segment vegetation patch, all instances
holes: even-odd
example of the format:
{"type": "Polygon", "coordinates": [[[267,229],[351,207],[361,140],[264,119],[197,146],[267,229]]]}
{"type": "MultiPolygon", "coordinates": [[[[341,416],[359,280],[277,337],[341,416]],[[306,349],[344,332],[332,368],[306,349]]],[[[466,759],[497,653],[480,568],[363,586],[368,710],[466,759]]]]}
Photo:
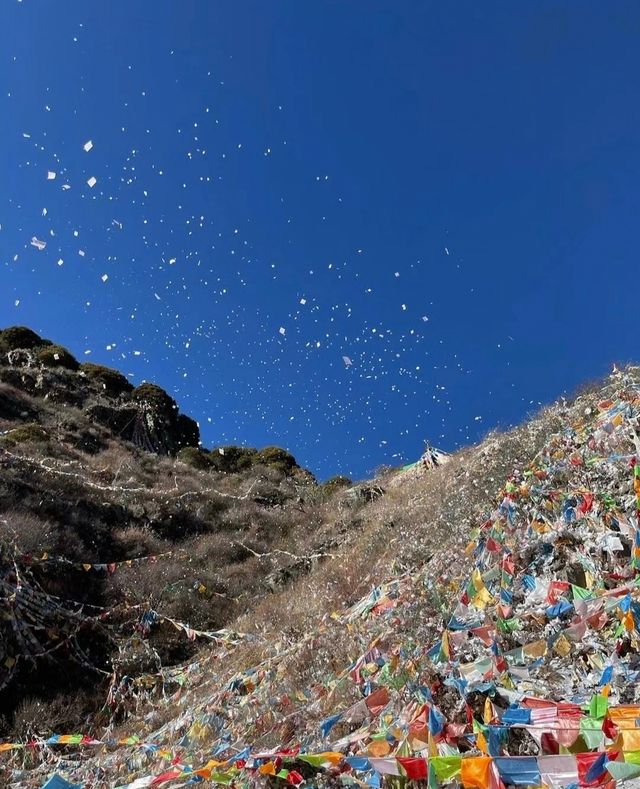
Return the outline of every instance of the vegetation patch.
{"type": "Polygon", "coordinates": [[[39,362],[45,366],[54,368],[59,367],[75,371],[79,369],[79,364],[73,355],[65,348],[59,345],[50,345],[39,349],[36,355],[39,362]]]}
{"type": "Polygon", "coordinates": [[[126,393],[132,392],[134,388],[127,378],[116,370],[98,364],[90,363],[82,363],[78,368],[81,373],[87,376],[90,381],[94,383],[107,394],[114,397],[126,393]]]}
{"type": "Polygon", "coordinates": [[[48,431],[40,425],[36,423],[26,423],[10,430],[2,437],[2,441],[5,446],[15,446],[18,444],[30,442],[33,443],[43,443],[48,441],[50,437],[48,431]]]}
{"type": "Polygon", "coordinates": [[[194,468],[201,470],[205,470],[211,468],[213,465],[210,453],[207,452],[199,448],[190,446],[182,448],[178,453],[177,458],[178,460],[194,468]]]}
{"type": "Polygon", "coordinates": [[[22,349],[30,350],[52,345],[50,341],[42,338],[29,328],[21,326],[13,326],[0,331],[0,354],[5,354],[13,350],[22,349]]]}

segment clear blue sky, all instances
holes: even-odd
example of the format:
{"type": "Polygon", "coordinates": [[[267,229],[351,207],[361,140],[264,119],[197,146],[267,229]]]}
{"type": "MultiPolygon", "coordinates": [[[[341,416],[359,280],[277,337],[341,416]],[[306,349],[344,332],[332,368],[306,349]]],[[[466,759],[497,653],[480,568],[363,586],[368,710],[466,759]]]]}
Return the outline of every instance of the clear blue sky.
{"type": "Polygon", "coordinates": [[[638,248],[640,187],[640,5],[635,2],[433,2],[406,0],[108,0],[2,0],[0,15],[0,325],[25,324],[68,346],[80,359],[116,366],[133,379],[161,383],[200,424],[204,443],[282,444],[321,477],[340,472],[362,477],[380,464],[408,462],[420,455],[425,437],[447,450],[480,438],[491,427],[518,422],[537,405],[608,371],[611,362],[638,359],[638,248]],[[42,251],[31,245],[33,236],[47,243],[42,251]]]}

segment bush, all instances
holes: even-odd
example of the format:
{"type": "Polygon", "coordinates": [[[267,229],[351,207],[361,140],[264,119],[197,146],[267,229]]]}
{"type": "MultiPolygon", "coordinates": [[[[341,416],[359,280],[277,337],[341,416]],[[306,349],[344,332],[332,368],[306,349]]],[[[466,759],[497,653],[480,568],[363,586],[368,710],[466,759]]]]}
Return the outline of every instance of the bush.
{"type": "Polygon", "coordinates": [[[177,458],[178,460],[193,468],[203,470],[210,469],[213,464],[210,454],[199,448],[190,446],[182,448],[178,453],[177,458]]]}
{"type": "Polygon", "coordinates": [[[36,414],[35,409],[22,393],[18,390],[12,387],[0,383],[0,419],[14,420],[27,417],[34,418],[36,414]]]}
{"type": "Polygon", "coordinates": [[[20,443],[32,442],[33,443],[42,443],[49,440],[49,434],[46,429],[36,423],[26,423],[9,431],[3,437],[3,442],[5,445],[14,446],[20,443]]]}
{"type": "Polygon", "coordinates": [[[277,485],[265,480],[260,482],[260,484],[253,488],[251,494],[251,500],[260,505],[266,507],[270,507],[283,506],[287,499],[286,495],[277,485]]]}
{"type": "Polygon", "coordinates": [[[81,691],[63,693],[47,700],[30,697],[21,702],[15,712],[12,732],[17,739],[28,739],[34,735],[47,736],[53,733],[74,731],[82,726],[84,720],[92,708],[92,701],[86,692],[81,691]]]}
{"type": "Polygon", "coordinates": [[[64,441],[80,451],[89,455],[96,455],[106,448],[107,444],[103,437],[97,430],[93,429],[77,428],[71,432],[67,432],[61,437],[64,441]]]}
{"type": "Polygon", "coordinates": [[[351,487],[353,483],[351,479],[345,476],[341,475],[337,475],[332,477],[324,483],[322,487],[328,491],[331,491],[343,488],[351,487]]]}
{"type": "Polygon", "coordinates": [[[132,392],[134,388],[124,375],[113,369],[98,364],[90,363],[84,363],[79,365],[79,371],[85,375],[91,381],[96,384],[105,391],[108,395],[117,396],[123,393],[128,393],[132,392]]]}
{"type": "Polygon", "coordinates": [[[256,449],[231,445],[218,448],[212,450],[210,455],[213,467],[217,470],[229,473],[236,473],[251,468],[255,461],[258,453],[256,449]]]}
{"type": "Polygon", "coordinates": [[[169,545],[161,540],[148,529],[136,526],[130,526],[116,532],[115,537],[116,544],[123,553],[126,559],[136,558],[143,556],[156,555],[165,552],[170,549],[169,545]]]}
{"type": "Polygon", "coordinates": [[[273,467],[286,474],[290,473],[298,465],[294,457],[289,452],[279,447],[273,446],[269,446],[264,448],[257,453],[256,462],[264,465],[273,467]]]}
{"type": "Polygon", "coordinates": [[[0,523],[0,542],[5,541],[10,544],[16,544],[21,552],[34,553],[52,550],[55,544],[56,531],[51,523],[28,511],[24,512],[13,508],[4,512],[0,523]]]}
{"type": "Polygon", "coordinates": [[[53,345],[50,341],[42,338],[30,329],[26,327],[18,326],[13,326],[0,331],[0,353],[6,353],[13,350],[20,349],[33,349],[53,345]]]}
{"type": "Polygon", "coordinates": [[[60,367],[75,371],[79,369],[79,364],[73,355],[65,348],[59,345],[50,345],[39,350],[36,355],[39,362],[47,367],[60,367]]]}

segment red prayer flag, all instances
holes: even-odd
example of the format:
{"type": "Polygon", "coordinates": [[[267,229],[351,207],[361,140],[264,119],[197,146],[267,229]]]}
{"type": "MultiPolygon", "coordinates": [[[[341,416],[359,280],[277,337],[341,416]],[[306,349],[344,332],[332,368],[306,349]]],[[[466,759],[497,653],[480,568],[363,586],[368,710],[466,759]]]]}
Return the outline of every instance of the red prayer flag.
{"type": "Polygon", "coordinates": [[[426,759],[417,757],[396,757],[399,764],[402,766],[410,780],[426,780],[428,777],[428,768],[426,759]]]}

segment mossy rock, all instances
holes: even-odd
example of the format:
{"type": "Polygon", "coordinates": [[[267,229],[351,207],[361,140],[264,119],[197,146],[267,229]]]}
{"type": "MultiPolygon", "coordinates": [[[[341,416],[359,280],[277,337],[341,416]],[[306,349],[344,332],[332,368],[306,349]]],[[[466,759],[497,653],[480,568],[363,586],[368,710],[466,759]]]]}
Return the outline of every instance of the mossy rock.
{"type": "Polygon", "coordinates": [[[46,429],[37,423],[25,423],[7,432],[2,438],[2,443],[6,446],[16,446],[17,444],[29,442],[34,443],[46,443],[50,437],[46,429]]]}
{"type": "Polygon", "coordinates": [[[197,448],[200,442],[200,432],[198,424],[195,420],[183,414],[179,414],[176,422],[177,436],[177,444],[181,447],[197,448]]]}
{"type": "Polygon", "coordinates": [[[176,403],[164,389],[152,383],[144,383],[133,389],[132,394],[133,400],[140,403],[145,403],[149,405],[155,410],[167,416],[177,413],[177,407],[176,403]]]}
{"type": "Polygon", "coordinates": [[[47,367],[56,368],[63,368],[71,370],[78,370],[79,364],[73,355],[65,348],[59,345],[49,345],[39,350],[36,355],[39,362],[47,367]]]}
{"type": "Polygon", "coordinates": [[[134,388],[127,378],[116,370],[102,365],[87,362],[80,364],[79,371],[85,375],[90,381],[94,383],[108,395],[116,397],[124,393],[128,393],[132,392],[134,388]]]}
{"type": "Polygon", "coordinates": [[[293,455],[281,448],[276,446],[267,446],[258,452],[254,462],[275,468],[288,475],[292,470],[298,466],[297,462],[293,455]]]}
{"type": "Polygon", "coordinates": [[[200,438],[199,427],[194,420],[178,412],[178,407],[174,399],[162,388],[152,383],[144,383],[132,390],[131,399],[145,411],[144,425],[140,424],[140,429],[134,432],[133,441],[144,448],[157,453],[173,455],[182,448],[187,446],[198,447],[200,438]]]}
{"type": "Polygon", "coordinates": [[[13,326],[0,331],[0,353],[4,354],[10,351],[18,349],[25,349],[30,350],[52,345],[51,341],[42,338],[27,327],[19,326],[13,326]]]}
{"type": "Polygon", "coordinates": [[[177,455],[177,459],[183,463],[197,469],[202,470],[210,469],[213,465],[210,454],[199,448],[190,446],[188,446],[181,449],[177,455]]]}

